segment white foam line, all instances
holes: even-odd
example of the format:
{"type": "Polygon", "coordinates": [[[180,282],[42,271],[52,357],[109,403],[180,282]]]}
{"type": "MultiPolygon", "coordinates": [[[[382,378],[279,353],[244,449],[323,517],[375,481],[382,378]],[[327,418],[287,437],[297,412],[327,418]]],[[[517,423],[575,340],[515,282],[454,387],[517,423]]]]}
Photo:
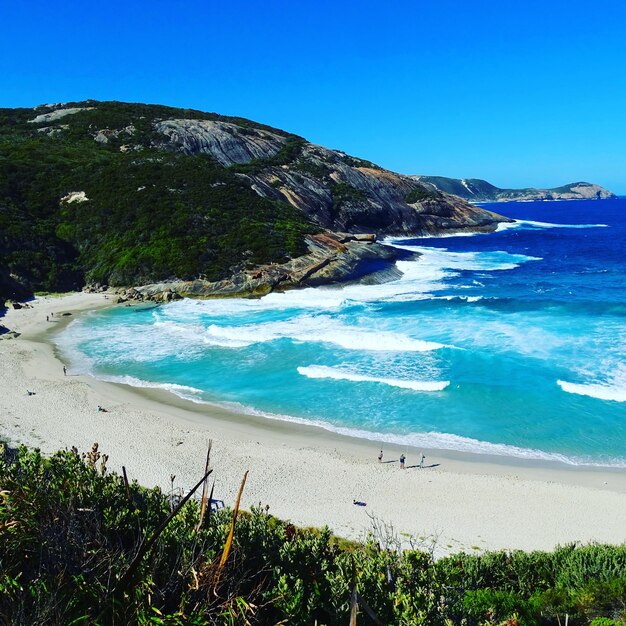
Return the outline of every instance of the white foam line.
{"type": "Polygon", "coordinates": [[[515,269],[522,263],[543,260],[539,257],[512,253],[500,250],[496,251],[472,252],[453,252],[445,248],[412,245],[397,243],[393,247],[418,252],[423,256],[416,262],[408,263],[407,272],[400,261],[396,264],[405,274],[409,271],[417,272],[435,268],[440,271],[444,269],[481,271],[498,271],[515,269]]]}
{"type": "Polygon", "coordinates": [[[325,366],[307,366],[297,368],[298,373],[303,376],[313,379],[327,379],[342,380],[354,382],[363,382],[384,384],[389,386],[416,391],[440,391],[446,388],[450,384],[449,381],[416,381],[369,376],[348,371],[340,368],[336,368],[325,366]]]}
{"type": "Polygon", "coordinates": [[[544,229],[555,228],[580,229],[593,228],[601,228],[610,227],[606,224],[568,224],[552,223],[529,220],[516,220],[512,223],[500,223],[495,232],[502,232],[502,231],[514,228],[522,228],[525,226],[529,226],[533,228],[540,228],[544,229]]]}
{"type": "Polygon", "coordinates": [[[102,381],[126,385],[139,388],[147,388],[162,389],[170,392],[184,399],[197,403],[206,403],[200,398],[204,393],[202,390],[188,386],[171,383],[159,383],[143,380],[132,376],[126,375],[114,376],[116,375],[97,375],[90,371],[87,375],[102,381]]]}
{"type": "Polygon", "coordinates": [[[562,390],[568,393],[586,396],[607,401],[626,402],[626,388],[602,384],[578,384],[566,382],[567,381],[557,380],[557,384],[561,387],[562,390]]]}
{"type": "Polygon", "coordinates": [[[174,329],[182,335],[189,333],[196,334],[198,339],[208,345],[237,348],[284,339],[306,343],[323,343],[336,345],[347,350],[422,352],[440,349],[448,346],[435,342],[412,338],[401,334],[388,331],[369,331],[337,322],[326,316],[313,317],[301,316],[290,320],[238,326],[222,326],[212,323],[205,329],[183,325],[179,330],[176,322],[156,322],[155,326],[166,329],[174,329]]]}
{"type": "Polygon", "coordinates": [[[400,434],[376,432],[333,425],[323,420],[309,419],[261,411],[238,403],[226,402],[221,405],[232,410],[269,419],[290,422],[302,425],[319,427],[325,430],[349,437],[416,448],[445,450],[469,453],[526,459],[559,462],[574,466],[585,466],[626,468],[626,460],[620,458],[604,463],[600,463],[587,458],[571,457],[558,453],[551,453],[536,449],[522,448],[512,445],[487,442],[452,434],[431,432],[400,434]]]}

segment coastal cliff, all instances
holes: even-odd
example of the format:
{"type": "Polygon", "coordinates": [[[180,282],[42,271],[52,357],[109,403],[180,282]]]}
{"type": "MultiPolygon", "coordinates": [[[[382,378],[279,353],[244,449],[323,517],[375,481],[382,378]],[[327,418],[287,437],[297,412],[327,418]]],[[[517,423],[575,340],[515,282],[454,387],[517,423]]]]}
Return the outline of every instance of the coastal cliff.
{"type": "Polygon", "coordinates": [[[165,302],[182,297],[207,298],[216,297],[261,296],[276,290],[283,290],[356,280],[368,275],[368,280],[381,282],[400,277],[401,273],[394,266],[394,261],[420,255],[378,243],[374,234],[351,234],[328,232],[311,236],[306,237],[307,253],[281,264],[273,263],[238,272],[226,279],[214,282],[198,279],[190,281],[166,281],[128,289],[119,290],[121,303],[127,300],[147,300],[165,302]]]}
{"type": "Polygon", "coordinates": [[[342,152],[311,144],[301,137],[245,119],[154,105],[88,101],[0,111],[0,296],[19,298],[34,291],[66,291],[97,283],[118,287],[161,283],[248,284],[255,273],[268,279],[244,292],[255,293],[302,283],[298,271],[314,261],[316,236],[336,237],[343,249],[323,252],[329,260],[305,279],[309,281],[340,281],[363,271],[364,263],[355,260],[352,248],[369,251],[363,255],[391,261],[399,252],[332,234],[419,235],[469,231],[492,231],[506,218],[474,206],[454,196],[429,188],[414,178],[394,173],[342,152]]]}
{"type": "Polygon", "coordinates": [[[409,177],[386,170],[366,161],[310,143],[294,135],[286,136],[263,129],[240,128],[235,124],[221,121],[173,119],[156,123],[155,128],[162,136],[155,144],[161,149],[178,151],[190,155],[206,154],[225,167],[230,167],[260,196],[290,204],[302,211],[311,221],[325,228],[353,232],[375,232],[379,234],[429,234],[447,230],[490,229],[505,218],[471,207],[448,194],[427,188],[409,177]]]}
{"type": "Polygon", "coordinates": [[[421,183],[430,190],[452,194],[471,202],[541,201],[554,200],[595,199],[612,199],[617,197],[612,192],[596,184],[585,182],[577,182],[550,189],[525,188],[521,189],[507,189],[499,188],[484,180],[478,179],[457,179],[438,176],[414,176],[413,178],[421,183]]]}

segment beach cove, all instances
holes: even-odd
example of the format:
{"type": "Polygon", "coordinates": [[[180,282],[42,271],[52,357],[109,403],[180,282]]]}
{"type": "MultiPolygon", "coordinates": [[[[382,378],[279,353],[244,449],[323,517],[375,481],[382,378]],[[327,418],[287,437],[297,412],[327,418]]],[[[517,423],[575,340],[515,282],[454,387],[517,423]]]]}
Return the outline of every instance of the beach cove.
{"type": "Polygon", "coordinates": [[[555,462],[509,458],[425,449],[426,469],[414,468],[421,450],[386,444],[384,460],[393,462],[378,464],[378,444],[333,433],[316,427],[273,420],[188,401],[159,389],[141,389],[100,381],[89,376],[63,375],[63,363],[57,358],[50,339],[66,322],[87,311],[112,306],[101,294],[77,293],[59,297],[36,298],[30,308],[8,311],[2,322],[22,336],[0,342],[0,385],[3,391],[0,401],[0,436],[10,442],[39,447],[45,454],[75,445],[84,452],[97,440],[101,450],[110,455],[109,468],[119,472],[123,464],[132,478],[147,486],[158,485],[168,490],[172,474],[177,486],[190,487],[203,470],[208,440],[212,439],[216,483],[215,496],[232,505],[243,473],[250,470],[242,505],[267,504],[274,515],[300,525],[329,526],[338,536],[361,538],[371,527],[370,514],[392,524],[408,545],[408,536],[437,538],[437,554],[488,549],[551,549],[556,545],[575,541],[621,543],[626,539],[626,472],[617,468],[571,467],[555,462]],[[403,451],[407,454],[407,470],[401,472],[397,460],[403,451]],[[354,507],[353,500],[366,501],[367,507],[354,507]],[[109,412],[98,412],[97,405],[105,406],[109,412]],[[45,321],[53,313],[54,322],[45,321]]]}

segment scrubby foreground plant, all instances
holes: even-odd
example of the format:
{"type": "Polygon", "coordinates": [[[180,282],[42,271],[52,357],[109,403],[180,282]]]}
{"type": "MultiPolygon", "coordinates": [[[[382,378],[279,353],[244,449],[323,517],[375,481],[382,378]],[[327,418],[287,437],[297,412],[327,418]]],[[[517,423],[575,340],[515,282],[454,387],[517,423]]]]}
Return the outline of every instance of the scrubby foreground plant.
{"type": "Polygon", "coordinates": [[[22,447],[19,451],[5,449],[0,460],[0,624],[42,624],[347,624],[356,615],[357,624],[477,625],[488,624],[588,624],[603,626],[626,623],[626,546],[566,546],[553,552],[461,554],[434,561],[429,553],[381,548],[375,540],[357,544],[339,540],[326,529],[298,529],[275,518],[260,506],[235,518],[230,510],[201,516],[201,506],[191,499],[175,512],[170,498],[157,488],[146,489],[106,471],[106,460],[96,451],[81,457],[76,450],[60,452],[50,458],[22,447]]]}

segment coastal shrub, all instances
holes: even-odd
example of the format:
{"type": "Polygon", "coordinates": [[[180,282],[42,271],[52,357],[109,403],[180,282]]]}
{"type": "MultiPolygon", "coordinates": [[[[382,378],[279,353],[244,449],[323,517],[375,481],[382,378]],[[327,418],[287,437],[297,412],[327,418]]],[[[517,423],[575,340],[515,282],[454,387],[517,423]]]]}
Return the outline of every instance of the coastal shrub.
{"type": "Polygon", "coordinates": [[[552,552],[496,552],[477,555],[457,554],[435,561],[430,553],[401,549],[392,536],[360,542],[340,540],[327,529],[297,528],[272,516],[265,506],[241,512],[236,522],[233,546],[222,569],[219,565],[231,523],[231,510],[210,513],[199,528],[199,505],[192,499],[174,516],[121,589],[116,588],[129,569],[143,541],[151,537],[171,512],[174,501],[158,488],[148,489],[125,481],[107,469],[107,458],[96,447],[83,456],[73,448],[46,458],[36,450],[0,447],[0,623],[22,625],[39,623],[54,624],[126,623],[155,624],[307,624],[343,625],[348,623],[353,597],[358,601],[358,624],[372,623],[435,626],[498,624],[536,625],[563,624],[604,626],[626,623],[626,567],[624,546],[565,546],[552,552]]]}
{"type": "Polygon", "coordinates": [[[345,182],[339,182],[332,185],[331,190],[333,201],[333,208],[337,210],[346,203],[351,202],[357,202],[365,199],[369,196],[367,193],[345,182]]]}
{"type": "Polygon", "coordinates": [[[480,589],[466,592],[464,599],[464,605],[465,613],[469,622],[478,624],[487,623],[494,623],[498,624],[504,620],[514,618],[522,625],[533,626],[538,622],[532,617],[532,610],[525,599],[517,593],[495,589],[480,589]],[[531,614],[526,616],[526,612],[531,614]]]}
{"type": "Polygon", "coordinates": [[[321,180],[327,180],[331,171],[324,163],[310,160],[300,159],[293,164],[293,169],[321,180]]]}
{"type": "Polygon", "coordinates": [[[438,196],[437,192],[432,191],[422,186],[420,186],[413,189],[406,195],[405,200],[408,204],[411,204],[432,198],[436,198],[438,196]]]}
{"type": "Polygon", "coordinates": [[[283,144],[280,149],[274,156],[266,158],[255,159],[247,163],[239,164],[234,164],[229,167],[230,171],[252,175],[258,173],[266,167],[288,165],[292,163],[298,159],[306,142],[303,138],[296,135],[288,134],[283,144]]]}

